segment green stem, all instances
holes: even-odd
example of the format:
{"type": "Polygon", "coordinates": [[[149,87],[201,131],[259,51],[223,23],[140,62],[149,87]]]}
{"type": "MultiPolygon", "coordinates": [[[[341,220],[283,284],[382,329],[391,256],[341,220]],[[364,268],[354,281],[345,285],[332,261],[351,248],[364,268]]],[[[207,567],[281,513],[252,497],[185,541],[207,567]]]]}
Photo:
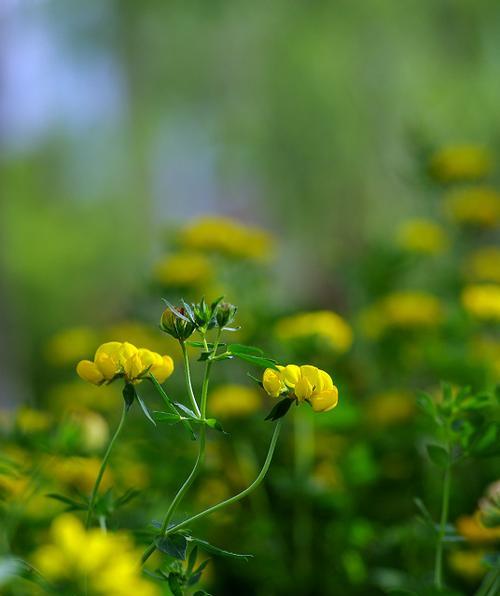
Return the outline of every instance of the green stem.
{"type": "Polygon", "coordinates": [[[110,442],[103,458],[101,464],[91,495],[87,512],[86,523],[86,528],[88,529],[90,525],[98,492],[108,461],[116,440],[120,433],[124,424],[127,412],[127,406],[124,401],[122,413],[118,426],[110,442]]]}
{"type": "MultiPolygon", "coordinates": [[[[276,425],[271,440],[266,459],[260,472],[252,484],[242,491],[234,496],[223,501],[171,527],[166,529],[163,536],[173,533],[198,520],[238,501],[244,498],[259,486],[268,472],[274,453],[282,424],[281,418],[276,425]]],[[[156,549],[154,541],[146,550],[142,557],[142,564],[146,562],[156,549]]]]}
{"type": "Polygon", "coordinates": [[[201,415],[199,407],[194,394],[191,377],[189,358],[186,347],[185,342],[181,340],[180,344],[182,349],[184,360],[185,378],[189,396],[194,410],[197,416],[200,417],[201,415]]]}
{"type": "Polygon", "coordinates": [[[443,540],[446,530],[446,526],[448,519],[449,504],[450,498],[451,474],[451,466],[449,462],[445,469],[441,509],[441,516],[435,558],[435,572],[434,576],[435,580],[435,586],[438,590],[442,590],[443,586],[443,540]]]}
{"type": "Polygon", "coordinates": [[[496,569],[492,569],[487,573],[482,582],[475,596],[487,596],[491,593],[493,595],[497,593],[492,591],[492,588],[495,588],[496,582],[498,581],[500,574],[500,570],[496,569]]]}

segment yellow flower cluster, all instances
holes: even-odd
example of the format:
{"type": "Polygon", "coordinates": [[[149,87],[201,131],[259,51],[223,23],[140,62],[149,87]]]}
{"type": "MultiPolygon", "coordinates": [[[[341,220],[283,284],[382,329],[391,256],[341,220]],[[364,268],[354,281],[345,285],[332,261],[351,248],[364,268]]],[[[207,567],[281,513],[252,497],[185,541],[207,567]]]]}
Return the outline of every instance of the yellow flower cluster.
{"type": "Polygon", "coordinates": [[[336,407],[338,402],[338,390],[329,374],[315,366],[307,365],[299,366],[292,364],[285,366],[277,366],[278,370],[268,368],[263,372],[262,384],[269,397],[277,397],[284,395],[299,402],[308,401],[315,412],[326,412],[336,407]]]}
{"type": "Polygon", "coordinates": [[[487,246],[477,250],[466,259],[464,266],[465,274],[471,279],[475,281],[487,281],[500,283],[500,248],[493,246],[487,246]]]}
{"type": "Polygon", "coordinates": [[[364,331],[369,337],[377,338],[390,329],[409,329],[428,328],[438,325],[443,319],[443,308],[440,301],[435,297],[427,293],[414,291],[401,291],[390,294],[374,305],[365,310],[361,316],[361,321],[364,331]]]}
{"type": "Polygon", "coordinates": [[[213,251],[234,257],[261,260],[270,256],[272,249],[272,240],[270,235],[261,229],[253,227],[245,226],[233,219],[224,217],[203,217],[187,225],[180,233],[180,245],[188,249],[213,251]]]}
{"type": "Polygon", "coordinates": [[[254,389],[243,385],[232,384],[228,384],[217,387],[209,396],[209,400],[211,412],[216,416],[229,417],[237,417],[250,415],[261,408],[261,399],[258,392],[254,389]]]}
{"type": "Polygon", "coordinates": [[[140,381],[144,375],[150,372],[162,383],[172,374],[174,367],[172,358],[167,355],[163,356],[144,348],[139,349],[127,342],[119,342],[113,341],[102,344],[97,350],[94,357],[94,361],[84,360],[80,361],[77,366],[77,373],[84,380],[97,385],[112,381],[118,377],[124,377],[127,382],[135,383],[140,381]]]}
{"type": "Polygon", "coordinates": [[[345,320],[333,311],[321,311],[301,313],[283,318],[276,324],[275,331],[276,337],[282,341],[299,339],[316,336],[325,342],[327,346],[340,353],[346,352],[351,346],[353,339],[352,329],[345,320]]]}
{"type": "Polygon", "coordinates": [[[492,156],[485,147],[473,145],[456,145],[445,147],[438,151],[431,157],[430,164],[430,171],[436,178],[444,182],[467,181],[480,179],[490,173],[493,163],[492,156]]]}
{"type": "Polygon", "coordinates": [[[451,192],[445,199],[445,208],[450,218],[460,224],[486,228],[495,228],[500,222],[500,194],[494,189],[487,187],[471,187],[451,192]]]}
{"type": "Polygon", "coordinates": [[[171,255],[158,262],[153,272],[153,276],[160,284],[185,288],[185,287],[196,288],[203,287],[213,279],[214,275],[214,269],[209,259],[203,254],[192,252],[184,252],[171,255]]]}
{"type": "Polygon", "coordinates": [[[500,322],[500,284],[484,284],[482,285],[470,285],[464,288],[461,297],[462,303],[465,309],[474,317],[481,320],[495,321],[500,322]]]}
{"type": "Polygon", "coordinates": [[[455,524],[457,529],[457,532],[469,542],[475,544],[484,544],[500,542],[500,527],[491,528],[485,527],[481,522],[480,513],[478,510],[473,516],[462,516],[457,519],[455,524]]]}
{"type": "Polygon", "coordinates": [[[122,534],[105,533],[98,529],[85,530],[81,522],[72,514],[63,514],[53,522],[50,533],[52,541],[36,550],[33,557],[33,563],[48,580],[57,587],[58,583],[66,586],[70,585],[73,593],[87,593],[96,596],[129,596],[134,593],[143,596],[160,596],[155,585],[140,576],[139,555],[130,539],[122,534]]]}
{"type": "Polygon", "coordinates": [[[85,356],[97,342],[97,334],[92,328],[86,327],[73,327],[63,330],[51,337],[46,346],[45,351],[46,358],[51,364],[58,365],[65,365],[72,364],[77,360],[85,356]]]}
{"type": "Polygon", "coordinates": [[[448,243],[447,235],[441,226],[431,220],[420,218],[416,218],[404,222],[397,231],[397,243],[403,250],[414,253],[423,254],[437,254],[444,251],[447,247],[448,243]]]}

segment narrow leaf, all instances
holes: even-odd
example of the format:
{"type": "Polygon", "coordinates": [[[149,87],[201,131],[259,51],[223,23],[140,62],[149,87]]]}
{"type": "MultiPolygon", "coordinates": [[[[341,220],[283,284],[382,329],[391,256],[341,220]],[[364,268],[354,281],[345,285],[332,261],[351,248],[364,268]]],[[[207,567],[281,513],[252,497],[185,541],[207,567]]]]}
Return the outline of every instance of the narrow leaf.
{"type": "Polygon", "coordinates": [[[250,554],[242,554],[236,553],[222,549],[213,545],[206,541],[190,536],[186,539],[190,542],[199,546],[205,551],[216,555],[224,557],[237,559],[246,560],[254,556],[250,554]]]}
{"type": "Polygon", "coordinates": [[[235,343],[237,344],[229,344],[227,348],[228,352],[235,354],[244,354],[256,356],[263,356],[264,352],[259,348],[251,346],[235,343]]]}
{"type": "Polygon", "coordinates": [[[152,417],[146,405],[142,399],[136,391],[136,397],[139,404],[144,414],[149,421],[155,426],[156,426],[156,422],[155,421],[152,417]]]}
{"type": "Polygon", "coordinates": [[[185,560],[187,548],[187,541],[186,537],[178,533],[161,537],[156,540],[156,547],[162,552],[174,558],[181,560],[185,560]]]}
{"type": "Polygon", "coordinates": [[[265,419],[266,420],[276,421],[286,415],[294,401],[290,398],[286,397],[279,402],[273,407],[271,411],[265,419]]]}

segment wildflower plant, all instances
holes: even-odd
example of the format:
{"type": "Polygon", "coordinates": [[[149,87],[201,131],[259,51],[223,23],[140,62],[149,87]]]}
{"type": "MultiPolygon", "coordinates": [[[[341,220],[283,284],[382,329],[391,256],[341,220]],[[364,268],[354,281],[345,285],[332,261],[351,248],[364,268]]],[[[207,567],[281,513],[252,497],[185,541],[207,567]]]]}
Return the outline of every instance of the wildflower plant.
{"type": "MultiPolygon", "coordinates": [[[[166,555],[166,563],[147,573],[156,580],[167,583],[173,595],[183,594],[198,582],[208,561],[197,563],[199,550],[219,556],[245,560],[252,555],[235,553],[213,545],[194,534],[192,528],[197,521],[237,502],[256,490],[267,474],[274,454],[284,417],[293,405],[308,404],[314,412],[329,412],[338,404],[338,390],[329,374],[312,365],[279,364],[256,347],[225,341],[223,334],[238,330],[234,325],[238,307],[220,298],[208,303],[204,298],[196,304],[183,301],[176,305],[167,302],[160,319],[160,329],[179,343],[183,360],[186,401],[172,399],[162,385],[174,373],[174,363],[170,355],[162,355],[145,348],[139,348],[128,342],[107,341],[98,348],[92,360],[81,360],[77,366],[78,376],[94,385],[102,386],[117,382],[122,383],[123,406],[121,418],[105,452],[90,496],[76,499],[60,494],[51,494],[53,498],[62,502],[72,511],[82,511],[85,515],[85,527],[75,518],[63,518],[55,524],[55,545],[40,548],[36,556],[47,570],[47,580],[67,580],[68,569],[65,563],[51,562],[47,553],[59,553],[61,561],[68,559],[68,565],[77,565],[81,572],[84,584],[90,588],[97,579],[91,577],[94,567],[86,562],[87,558],[64,553],[66,528],[74,528],[81,541],[112,548],[114,537],[99,539],[99,532],[106,532],[106,518],[136,495],[135,491],[128,491],[114,499],[110,489],[100,495],[100,486],[115,444],[125,425],[127,414],[135,403],[158,432],[165,425],[182,425],[190,439],[197,442],[198,450],[193,467],[165,509],[161,521],[151,523],[155,529],[150,542],[139,560],[143,566],[155,552],[166,555]],[[177,519],[179,507],[204,467],[208,432],[215,431],[227,436],[220,422],[210,415],[209,386],[214,366],[235,359],[250,366],[263,369],[262,375],[250,377],[273,399],[278,400],[266,418],[274,427],[264,462],[255,479],[243,490],[184,519],[177,519]],[[150,411],[141,395],[143,382],[150,382],[163,401],[166,409],[150,411]],[[198,360],[205,367],[201,389],[197,392],[192,375],[192,351],[198,351],[198,360]],[[101,530],[93,527],[97,521],[101,530]]],[[[99,585],[106,585],[106,574],[99,568],[99,585]]],[[[140,582],[134,570],[130,570],[130,582],[140,582]]]]}

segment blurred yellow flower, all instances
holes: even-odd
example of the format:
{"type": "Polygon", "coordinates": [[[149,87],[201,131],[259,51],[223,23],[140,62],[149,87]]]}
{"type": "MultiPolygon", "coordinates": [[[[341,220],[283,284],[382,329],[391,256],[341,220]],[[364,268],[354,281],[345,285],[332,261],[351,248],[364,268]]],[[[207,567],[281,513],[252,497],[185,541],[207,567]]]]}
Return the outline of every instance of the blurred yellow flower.
{"type": "Polygon", "coordinates": [[[167,355],[163,356],[144,348],[137,349],[132,343],[111,341],[103,344],[96,350],[94,361],[84,360],[80,361],[77,366],[77,373],[84,380],[99,386],[106,382],[112,382],[115,378],[123,376],[127,382],[140,382],[145,374],[152,373],[161,384],[173,373],[174,365],[172,358],[167,355]]]}
{"type": "Polygon", "coordinates": [[[259,228],[246,226],[237,221],[230,218],[214,216],[201,218],[186,225],[180,234],[180,244],[184,247],[189,249],[215,251],[233,257],[246,258],[256,260],[262,260],[271,256],[273,243],[270,234],[259,228]]]}
{"type": "Polygon", "coordinates": [[[468,278],[474,281],[487,281],[500,283],[500,248],[495,246],[487,246],[479,249],[472,253],[466,260],[464,264],[464,271],[468,278]]]}
{"type": "Polygon", "coordinates": [[[352,330],[348,323],[341,317],[333,311],[323,311],[309,312],[301,313],[282,318],[276,323],[275,330],[276,337],[282,341],[299,339],[316,336],[330,348],[342,353],[349,349],[353,340],[353,335],[352,330]]]}
{"type": "MultiPolygon", "coordinates": [[[[75,456],[69,457],[52,456],[45,459],[43,467],[46,475],[48,479],[52,479],[63,485],[73,487],[85,492],[89,492],[94,485],[96,477],[99,471],[101,463],[100,458],[88,457],[89,458],[75,456]]],[[[108,466],[105,472],[101,485],[104,489],[112,485],[112,474],[108,466]]]]}
{"type": "Polygon", "coordinates": [[[101,449],[107,444],[109,437],[109,427],[104,417],[96,412],[79,408],[73,408],[69,413],[67,424],[71,425],[79,434],[81,442],[81,446],[88,451],[97,451],[101,449]]]}
{"type": "Polygon", "coordinates": [[[389,391],[373,396],[367,404],[364,410],[367,421],[370,424],[379,427],[383,427],[403,423],[412,417],[416,410],[414,397],[409,393],[401,391],[389,391]]]}
{"type": "Polygon", "coordinates": [[[92,350],[98,340],[96,332],[92,329],[87,327],[73,327],[75,328],[66,329],[55,335],[47,342],[45,349],[45,354],[48,361],[52,364],[61,366],[64,365],[71,365],[76,361],[82,358],[92,350]]]}
{"type": "Polygon", "coordinates": [[[21,407],[18,411],[16,417],[16,425],[22,433],[27,434],[41,432],[48,430],[51,426],[53,421],[52,415],[46,411],[34,409],[27,407],[21,407]]]}
{"type": "Polygon", "coordinates": [[[492,169],[493,162],[491,154],[488,149],[482,146],[463,144],[465,145],[453,145],[442,148],[432,155],[430,162],[430,171],[436,178],[444,182],[464,181],[481,179],[490,173],[492,169]]]}
{"type": "Polygon", "coordinates": [[[470,187],[464,189],[456,190],[449,193],[444,202],[445,209],[450,218],[460,224],[488,228],[495,228],[500,222],[500,194],[494,189],[487,187],[470,187]]]}
{"type": "Polygon", "coordinates": [[[500,284],[484,284],[482,285],[470,285],[464,288],[461,295],[461,300],[464,307],[472,316],[480,320],[493,321],[500,321],[500,284]]]}
{"type": "Polygon", "coordinates": [[[480,513],[478,510],[473,516],[461,516],[456,520],[455,525],[458,533],[462,536],[469,542],[475,544],[486,544],[500,542],[500,527],[492,528],[486,528],[481,522],[480,513]]]}
{"type": "Polygon", "coordinates": [[[242,385],[234,384],[220,385],[210,393],[208,402],[210,411],[216,416],[227,417],[243,417],[251,414],[259,410],[261,406],[261,399],[259,394],[255,389],[242,385]]]}
{"type": "Polygon", "coordinates": [[[69,514],[60,515],[53,523],[50,532],[51,542],[38,548],[33,555],[33,563],[50,582],[56,585],[71,586],[72,593],[84,593],[95,596],[129,596],[134,593],[143,596],[160,596],[155,585],[141,577],[139,562],[139,555],[129,537],[125,534],[105,533],[98,529],[86,530],[76,516],[69,514]]]}
{"type": "Polygon", "coordinates": [[[327,412],[336,407],[338,403],[338,389],[333,383],[332,378],[326,372],[311,365],[299,366],[291,364],[284,366],[278,366],[278,370],[268,368],[264,371],[262,379],[263,387],[270,397],[275,397],[286,394],[291,398],[301,402],[305,401],[309,402],[315,412],[327,412]]]}
{"type": "Polygon", "coordinates": [[[158,262],[154,269],[153,274],[155,280],[163,285],[186,288],[203,288],[211,281],[214,276],[214,269],[209,259],[203,254],[192,252],[184,252],[169,256],[158,262]]]}
{"type": "Polygon", "coordinates": [[[414,218],[406,221],[402,223],[397,231],[397,244],[404,250],[409,252],[429,255],[443,252],[448,247],[448,238],[443,228],[438,224],[431,220],[420,218],[414,218]]]}
{"type": "Polygon", "coordinates": [[[440,324],[444,316],[443,307],[439,299],[425,292],[413,291],[399,291],[388,295],[375,304],[363,311],[360,316],[362,329],[368,337],[375,339],[384,334],[388,329],[417,329],[434,327],[440,324]]]}
{"type": "Polygon", "coordinates": [[[115,386],[109,385],[98,387],[84,385],[78,380],[58,384],[50,388],[48,394],[48,399],[51,409],[63,412],[68,409],[73,409],[76,404],[84,408],[90,408],[102,412],[108,412],[115,409],[119,393],[115,386]]]}
{"type": "Polygon", "coordinates": [[[448,554],[448,561],[451,568],[458,575],[469,581],[474,581],[478,580],[485,575],[488,569],[484,564],[482,560],[486,553],[484,550],[454,550],[448,554]]]}

